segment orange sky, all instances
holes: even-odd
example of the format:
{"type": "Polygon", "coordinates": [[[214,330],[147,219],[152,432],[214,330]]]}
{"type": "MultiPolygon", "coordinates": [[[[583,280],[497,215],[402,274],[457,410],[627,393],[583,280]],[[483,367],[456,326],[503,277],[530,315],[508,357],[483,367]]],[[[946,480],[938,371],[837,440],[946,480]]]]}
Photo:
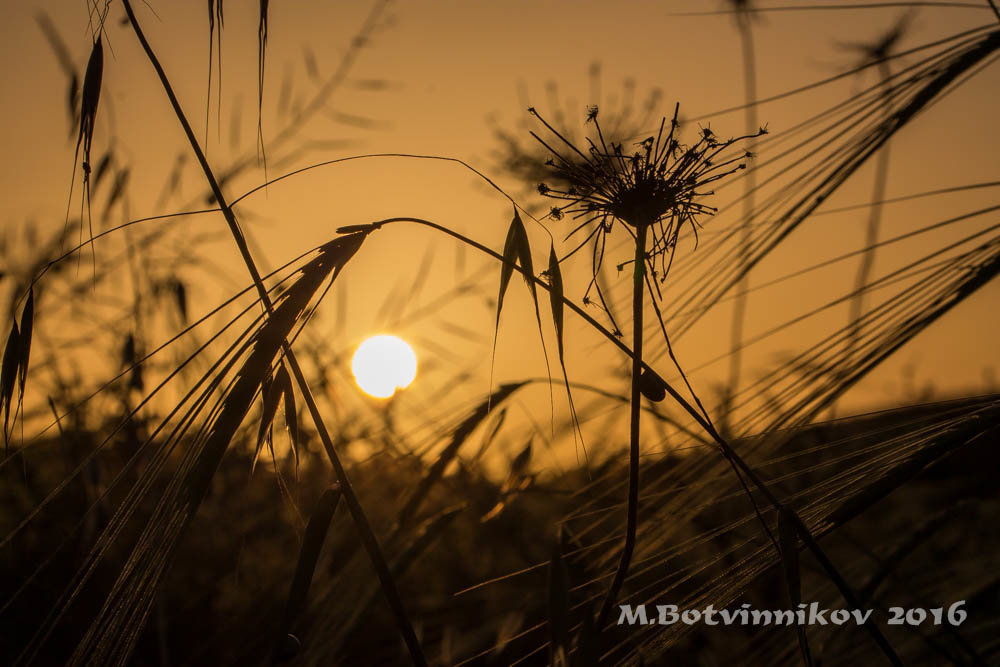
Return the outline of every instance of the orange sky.
{"type": "MultiPolygon", "coordinates": [[[[633,78],[639,100],[653,87],[662,89],[664,115],[679,101],[688,119],[740,104],[744,96],[739,39],[731,16],[677,16],[672,13],[723,7],[723,2],[504,2],[390,2],[377,28],[326,107],[297,131],[295,142],[349,140],[349,145],[328,144],[271,167],[271,175],[327,159],[360,153],[397,152],[453,156],[469,162],[520,197],[525,187],[496,168],[491,122],[512,131],[525,116],[523,96],[549,114],[546,82],[558,81],[557,99],[582,125],[585,104],[620,105],[623,79],[633,78]],[[590,100],[589,66],[601,63],[601,100],[590,100]],[[387,82],[379,91],[363,85],[372,79],[387,82]]],[[[253,196],[243,212],[267,267],[330,238],[337,226],[404,214],[431,219],[500,250],[510,216],[509,202],[457,165],[386,159],[354,162],[317,170],[253,196]]],[[[0,182],[4,183],[3,225],[14,240],[27,219],[50,231],[62,225],[71,174],[73,144],[67,140],[66,80],[34,17],[42,8],[52,17],[81,73],[89,50],[85,3],[77,0],[33,0],[0,6],[0,56],[3,62],[0,182]]],[[[156,209],[156,200],[179,152],[186,152],[183,135],[116,2],[107,31],[105,81],[94,148],[100,153],[111,140],[131,166],[130,217],[175,210],[203,188],[191,169],[178,196],[156,209]]],[[[994,64],[916,120],[892,141],[888,197],[1000,179],[995,121],[1000,94],[1000,66],[994,64]]],[[[911,343],[853,391],[849,405],[862,408],[903,399],[906,368],[912,366],[916,386],[932,381],[940,393],[987,390],[986,370],[1000,363],[995,337],[999,287],[992,283],[911,343]]],[[[755,26],[760,96],[765,98],[845,70],[855,57],[835,44],[872,40],[894,22],[902,9],[767,12],[755,26]]],[[[373,3],[272,3],[263,123],[266,146],[289,115],[278,110],[283,85],[290,85],[290,109],[317,91],[306,66],[307,52],[315,59],[320,79],[331,76],[373,3]]],[[[455,245],[418,229],[380,231],[348,273],[350,320],[340,332],[345,350],[384,324],[376,309],[397,286],[410,284],[428,248],[435,248],[433,277],[412,307],[431,302],[457,279],[455,245]]],[[[252,150],[256,128],[256,19],[247,3],[228,4],[223,42],[221,133],[216,130],[216,97],[213,93],[208,152],[216,167],[252,150]]],[[[201,139],[205,134],[208,34],[204,3],[156,2],[135,9],[201,139]]],[[[488,386],[492,316],[487,304],[459,302],[437,319],[409,330],[419,354],[432,358],[439,350],[462,350],[479,396],[488,386]],[[459,321],[479,338],[473,348],[446,329],[459,321]]],[[[751,278],[758,283],[857,248],[862,241],[865,211],[818,217],[796,232],[751,278]]],[[[858,263],[849,261],[751,295],[746,332],[751,336],[846,292],[858,263]]],[[[497,352],[496,380],[544,373],[532,312],[518,284],[513,286],[497,352]]],[[[998,190],[993,188],[887,206],[882,235],[889,236],[995,203],[998,190]]],[[[873,72],[759,108],[774,138],[787,127],[875,81],[873,72]]],[[[748,377],[771,366],[779,354],[805,349],[847,317],[843,307],[750,348],[745,359],[748,377]]],[[[982,1],[982,8],[922,8],[900,48],[909,48],[996,20],[982,1]]],[[[699,367],[727,349],[729,306],[722,306],[676,345],[686,367],[699,367]]],[[[606,371],[620,359],[613,353],[593,356],[597,338],[575,326],[571,354],[574,379],[622,388],[606,371]]],[[[876,262],[876,276],[961,236],[955,227],[886,249],[876,262]]],[[[845,206],[870,200],[873,174],[870,165],[858,172],[829,205],[845,206]]],[[[223,240],[209,250],[233,278],[224,288],[246,283],[234,248],[223,240]]],[[[726,375],[724,362],[698,369],[693,383],[704,394],[726,375]]],[[[710,119],[716,132],[725,136],[743,131],[742,111],[710,119]]],[[[262,182],[262,169],[226,185],[232,198],[262,182]]],[[[537,225],[530,226],[538,263],[544,261],[548,239],[537,225]]],[[[578,300],[585,287],[585,267],[575,271],[568,293],[578,300]]],[[[997,213],[968,222],[962,233],[997,223],[997,213]]],[[[706,232],[735,222],[736,209],[706,224],[706,232]]],[[[478,257],[466,253],[466,274],[484,265],[478,257]]],[[[221,218],[212,216],[188,225],[224,227],[221,218]]],[[[741,188],[737,184],[718,196],[722,206],[741,188]]],[[[112,252],[112,240],[97,249],[112,252]]]]}

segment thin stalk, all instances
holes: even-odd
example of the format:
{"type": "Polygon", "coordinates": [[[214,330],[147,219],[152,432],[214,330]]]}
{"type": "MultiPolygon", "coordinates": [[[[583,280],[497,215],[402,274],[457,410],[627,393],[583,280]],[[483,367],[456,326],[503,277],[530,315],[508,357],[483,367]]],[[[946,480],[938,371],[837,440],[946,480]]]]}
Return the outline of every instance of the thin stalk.
{"type": "MultiPolygon", "coordinates": [[[[880,150],[877,160],[873,197],[866,232],[864,251],[856,275],[854,296],[851,302],[848,322],[852,327],[847,342],[847,351],[850,356],[854,351],[861,333],[861,318],[864,312],[865,288],[872,275],[877,248],[883,204],[889,171],[889,144],[887,140],[880,150]]],[[[892,115],[890,82],[891,72],[887,62],[881,62],[880,67],[883,91],[883,103],[886,119],[892,115]]]]}
{"type": "MultiPolygon", "coordinates": [[[[734,303],[731,327],[731,339],[729,377],[726,389],[725,404],[726,408],[724,430],[731,421],[732,399],[738,391],[741,376],[743,339],[749,288],[749,268],[753,225],[752,218],[755,205],[756,173],[752,167],[745,172],[744,186],[742,232],[739,251],[742,274],[737,287],[737,297],[734,303]]],[[[758,128],[755,54],[750,11],[744,3],[738,10],[737,21],[742,44],[744,73],[746,135],[753,135],[758,128]]],[[[748,152],[755,153],[756,141],[752,137],[748,141],[748,152]]]]}
{"type": "Polygon", "coordinates": [[[608,620],[628,572],[635,546],[638,520],[640,457],[640,427],[641,405],[640,376],[642,369],[643,322],[645,276],[645,247],[648,226],[640,225],[636,229],[632,311],[633,329],[633,341],[630,416],[629,481],[628,486],[625,539],[620,561],[598,617],[597,628],[603,627],[608,620]]]}
{"type": "MultiPolygon", "coordinates": [[[[345,470],[334,448],[333,443],[298,362],[286,339],[282,344],[282,351],[288,362],[327,454],[340,482],[343,495],[392,611],[399,630],[407,646],[414,664],[423,667],[427,664],[415,632],[403,605],[387,562],[375,534],[351,485],[345,470]]],[[[264,306],[269,314],[273,312],[273,306],[231,206],[227,202],[219,184],[177,99],[166,75],[138,23],[129,0],[123,0],[123,4],[136,36],[157,74],[220,207],[264,306]]]]}

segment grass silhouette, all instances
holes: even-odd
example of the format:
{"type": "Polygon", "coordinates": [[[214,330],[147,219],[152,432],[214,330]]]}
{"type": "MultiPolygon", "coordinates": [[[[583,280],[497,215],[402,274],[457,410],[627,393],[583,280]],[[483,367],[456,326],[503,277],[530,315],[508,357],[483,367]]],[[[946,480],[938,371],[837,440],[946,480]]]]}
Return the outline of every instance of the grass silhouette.
{"type": "MultiPolygon", "coordinates": [[[[990,494],[1000,411],[997,395],[967,397],[827,421],[819,419],[844,393],[930,325],[951,313],[1000,273],[998,225],[966,231],[958,223],[996,212],[989,206],[879,240],[825,263],[873,256],[877,249],[935,230],[955,231],[952,241],[876,279],[863,270],[850,291],[815,311],[887,295],[751,383],[732,382],[720,407],[706,405],[674,351],[674,343],[726,299],[746,303],[748,273],[774,254],[802,224],[830,211],[821,207],[918,116],[996,60],[1000,33],[994,23],[900,53],[884,48],[858,68],[880,67],[882,80],[791,128],[721,140],[709,127],[691,128],[675,112],[635,137],[628,112],[605,135],[597,106],[579,112],[591,136],[582,140],[532,108],[543,157],[517,140],[505,142],[504,167],[520,178],[545,180],[538,190],[553,207],[544,219],[462,158],[398,153],[340,157],[272,175],[297,148],[301,124],[326,107],[385,8],[377,2],[331,77],[274,133],[262,121],[269,29],[279,8],[261,2],[258,15],[257,146],[224,167],[213,167],[129,1],[121,0],[133,36],[140,43],[203,179],[198,208],[139,219],[128,218],[130,165],[110,149],[90,167],[102,77],[87,73],[74,118],[84,150],[82,210],[13,274],[11,321],[0,372],[0,410],[4,411],[2,619],[8,628],[0,650],[10,664],[189,664],[294,662],[304,664],[641,664],[714,660],[759,664],[868,662],[986,664],[995,658],[996,501],[990,494]],[[322,307],[378,241],[408,228],[462,247],[490,261],[490,280],[456,284],[430,312],[481,288],[496,342],[510,323],[500,317],[513,273],[523,276],[545,357],[555,349],[563,377],[503,379],[496,388],[457,373],[447,381],[461,398],[455,410],[425,418],[423,430],[394,421],[395,403],[367,412],[336,397],[330,379],[344,352],[316,330],[322,307]],[[341,225],[329,239],[270,272],[260,270],[242,206],[280,187],[365,161],[455,165],[514,208],[506,243],[499,251],[445,222],[405,215],[341,225]],[[943,607],[963,600],[967,622],[936,625],[772,628],[617,624],[616,604],[675,604],[680,608],[795,608],[813,601],[825,608],[943,607]],[[251,283],[199,316],[189,271],[213,265],[194,254],[207,231],[170,255],[168,225],[187,217],[222,215],[251,283]],[[133,277],[133,299],[115,315],[114,349],[94,357],[113,369],[94,386],[49,337],[53,321],[108,306],[93,296],[124,267],[133,277]],[[626,392],[582,382],[567,349],[586,335],[628,367],[626,392]],[[744,176],[750,140],[761,157],[744,191],[742,216],[732,226],[699,228],[715,210],[708,197],[744,176]],[[101,219],[120,209],[122,221],[67,249],[73,226],[92,225],[90,200],[113,173],[101,219]],[[539,460],[548,445],[581,440],[586,430],[590,450],[573,468],[546,470],[539,460]],[[549,392],[551,427],[511,425],[534,387],[549,392]],[[234,198],[225,185],[255,167],[258,153],[269,156],[263,183],[234,198]],[[90,245],[92,276],[65,270],[90,245]],[[564,384],[570,413],[557,420],[553,384],[564,384]],[[127,239],[124,255],[96,253],[97,241],[127,239]],[[606,444],[625,441],[615,407],[628,403],[628,450],[606,444]],[[626,302],[632,340],[624,342],[614,311],[626,302]],[[575,299],[580,251],[587,283],[580,304],[575,299]],[[539,233],[549,238],[548,261],[540,264],[539,233]],[[632,280],[611,280],[608,262],[632,280]],[[905,54],[917,62],[888,69],[905,54]]],[[[221,63],[222,0],[209,4],[209,39],[221,63]]],[[[110,4],[93,7],[93,49],[101,49],[110,4]]],[[[997,186],[985,181],[911,196],[941,196],[997,186]]],[[[753,343],[733,321],[731,355],[753,343]]],[[[745,33],[755,9],[735,3],[745,33]]],[[[451,327],[471,339],[469,313],[451,327]]],[[[872,216],[891,201],[876,188],[872,216]]],[[[419,292],[420,278],[404,284],[403,300],[419,292]]],[[[80,326],[77,347],[96,338],[80,326]]],[[[749,93],[749,110],[768,103],[749,93]]],[[[820,264],[775,279],[804,276],[820,264]]]]}

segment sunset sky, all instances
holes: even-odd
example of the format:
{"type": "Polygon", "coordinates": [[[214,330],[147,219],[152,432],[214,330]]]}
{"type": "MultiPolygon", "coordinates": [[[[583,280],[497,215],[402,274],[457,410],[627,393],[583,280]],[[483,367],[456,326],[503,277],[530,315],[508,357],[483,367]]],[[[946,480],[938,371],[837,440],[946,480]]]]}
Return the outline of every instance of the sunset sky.
{"type": "MultiPolygon", "coordinates": [[[[527,137],[529,103],[552,119],[561,111],[580,137],[589,103],[609,113],[622,107],[626,80],[633,81],[637,108],[654,88],[662,91],[657,118],[680,101],[682,119],[693,119],[724,137],[744,132],[743,111],[706,116],[744,103],[740,38],[732,15],[688,16],[684,13],[725,8],[723,1],[531,1],[475,2],[426,0],[419,2],[271,2],[262,125],[270,177],[325,160],[368,153],[408,153],[459,158],[481,171],[530,209],[543,212],[544,201],[498,165],[496,127],[527,137]],[[275,137],[342,64],[346,53],[351,58],[330,99],[277,147],[275,137]],[[375,27],[364,44],[350,51],[353,38],[372,15],[375,27]]],[[[397,215],[431,219],[500,251],[511,214],[510,202],[459,164],[381,157],[322,167],[259,192],[239,206],[262,266],[271,267],[333,237],[335,228],[397,215]]],[[[79,0],[3,2],[0,17],[4,85],[0,89],[4,236],[8,257],[16,256],[30,220],[45,237],[63,226],[71,177],[77,177],[71,216],[79,210],[79,173],[72,174],[74,139],[68,131],[67,77],[38,23],[39,12],[47,12],[81,78],[90,48],[86,3],[79,0]]],[[[106,26],[104,82],[94,142],[97,156],[111,146],[130,173],[127,212],[117,208],[102,222],[107,183],[94,196],[95,226],[202,206],[203,181],[156,77],[115,3],[106,26]],[[180,154],[187,158],[179,192],[160,198],[180,154]]],[[[219,110],[216,62],[206,129],[210,37],[204,2],[159,2],[135,3],[138,17],[160,59],[213,165],[221,168],[254,153],[257,118],[257,4],[226,2],[219,110]]],[[[887,198],[1000,180],[1000,135],[995,130],[1000,93],[1000,64],[993,63],[905,127],[891,142],[887,198]]],[[[996,389],[1000,286],[993,282],[898,352],[845,400],[853,411],[904,401],[930,381],[939,396],[996,389]]],[[[754,24],[759,98],[765,99],[851,69],[862,57],[845,45],[874,41],[905,13],[903,7],[844,8],[908,3],[784,2],[756,2],[761,7],[814,5],[814,9],[762,12],[754,24]]],[[[334,300],[320,319],[346,352],[389,321],[378,309],[401,286],[411,285],[429,252],[434,252],[428,285],[408,308],[432,303],[464,276],[476,275],[494,292],[498,267],[425,230],[402,228],[379,231],[345,275],[347,324],[335,325],[334,300]]],[[[494,314],[485,300],[458,300],[439,314],[391,332],[411,339],[421,360],[438,357],[445,378],[467,371],[475,397],[488,390],[494,314]]],[[[757,285],[861,247],[868,210],[860,209],[810,219],[750,276],[757,285]]],[[[747,336],[752,337],[849,291],[859,262],[854,258],[750,294],[747,336]]],[[[545,374],[532,310],[520,283],[513,284],[497,347],[494,381],[545,374]]],[[[730,305],[725,302],[677,341],[677,352],[705,397],[726,377],[726,361],[707,364],[728,350],[730,305]]],[[[886,205],[881,233],[885,238],[996,204],[998,187],[986,188],[886,205]]],[[[874,68],[808,92],[761,105],[757,115],[777,141],[788,128],[877,82],[874,68]]],[[[920,7],[897,50],[902,51],[997,21],[985,1],[920,7]]],[[[801,351],[847,320],[844,304],[748,348],[745,378],[769,368],[785,354],[801,351]]],[[[184,233],[219,230],[219,240],[197,251],[217,261],[228,277],[202,283],[194,295],[206,304],[248,282],[220,215],[187,219],[184,233]]],[[[576,324],[570,330],[570,377],[620,391],[624,385],[613,372],[621,357],[600,347],[600,338],[576,324]]],[[[875,278],[998,220],[995,212],[883,249],[875,261],[875,278]]],[[[819,211],[865,203],[871,200],[874,171],[869,163],[819,211]]],[[[225,185],[231,199],[264,182],[262,164],[225,185]]],[[[682,263],[699,257],[686,238],[664,300],[688,278],[682,263]]],[[[567,295],[579,301],[587,283],[587,265],[567,268],[567,295]]],[[[540,225],[528,223],[538,266],[548,255],[548,237],[540,225]]],[[[703,244],[715,229],[738,222],[739,205],[705,224],[703,244]]],[[[622,237],[608,247],[611,266],[630,256],[622,237]]],[[[121,250],[122,238],[97,243],[97,261],[121,250]]],[[[737,183],[720,190],[716,204],[724,208],[743,188],[737,183]]],[[[628,302],[625,276],[610,292],[622,305],[628,302]]],[[[560,244],[568,223],[546,222],[560,244]]],[[[895,69],[917,61],[918,54],[891,63],[895,69]]],[[[655,364],[670,375],[665,356],[655,364]]]]}

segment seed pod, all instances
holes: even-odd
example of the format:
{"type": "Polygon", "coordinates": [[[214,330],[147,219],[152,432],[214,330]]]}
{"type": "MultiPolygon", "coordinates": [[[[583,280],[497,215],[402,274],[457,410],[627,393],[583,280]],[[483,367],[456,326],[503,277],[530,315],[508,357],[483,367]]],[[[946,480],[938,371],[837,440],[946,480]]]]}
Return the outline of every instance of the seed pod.
{"type": "Polygon", "coordinates": [[[660,402],[664,400],[666,395],[666,386],[663,380],[656,374],[643,369],[640,374],[639,383],[640,392],[649,400],[653,402],[660,402]]]}

